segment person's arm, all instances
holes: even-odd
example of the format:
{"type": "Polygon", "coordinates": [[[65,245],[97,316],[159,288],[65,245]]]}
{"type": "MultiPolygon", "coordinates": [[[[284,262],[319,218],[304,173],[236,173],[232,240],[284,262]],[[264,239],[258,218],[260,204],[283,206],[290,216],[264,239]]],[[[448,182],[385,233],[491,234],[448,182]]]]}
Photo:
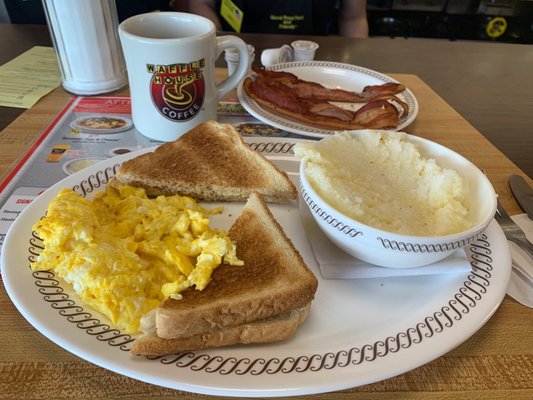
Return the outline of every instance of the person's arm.
{"type": "Polygon", "coordinates": [[[364,38],[368,37],[368,24],[366,10],[366,0],[341,0],[341,7],[339,11],[339,32],[341,36],[364,38]]]}
{"type": "Polygon", "coordinates": [[[195,0],[183,1],[177,0],[176,4],[181,3],[179,4],[183,5],[183,3],[188,3],[186,11],[195,14],[203,16],[211,20],[215,25],[217,29],[221,29],[221,23],[218,14],[217,10],[215,8],[215,0],[195,0]]]}

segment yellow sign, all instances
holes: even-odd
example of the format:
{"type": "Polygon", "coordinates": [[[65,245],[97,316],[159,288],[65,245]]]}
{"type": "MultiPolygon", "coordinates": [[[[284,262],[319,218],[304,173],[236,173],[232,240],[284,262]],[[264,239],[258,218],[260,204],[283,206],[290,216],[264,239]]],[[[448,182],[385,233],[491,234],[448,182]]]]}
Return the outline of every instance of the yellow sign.
{"type": "Polygon", "coordinates": [[[236,32],[240,32],[243,20],[244,15],[243,11],[239,8],[230,0],[222,0],[220,8],[220,14],[227,22],[236,32]]]}
{"type": "Polygon", "coordinates": [[[507,22],[505,18],[501,17],[496,17],[489,21],[487,25],[486,30],[487,35],[491,38],[495,38],[499,37],[504,34],[507,28],[507,22]]]}

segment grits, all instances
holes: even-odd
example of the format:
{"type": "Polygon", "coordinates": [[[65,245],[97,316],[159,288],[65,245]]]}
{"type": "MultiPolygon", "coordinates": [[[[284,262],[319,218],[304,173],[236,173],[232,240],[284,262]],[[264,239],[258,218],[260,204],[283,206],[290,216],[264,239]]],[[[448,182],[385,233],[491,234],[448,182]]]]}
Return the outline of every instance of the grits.
{"type": "Polygon", "coordinates": [[[298,143],[295,147],[295,155],[307,160],[306,173],[311,184],[320,196],[334,208],[351,218],[373,227],[392,232],[417,236],[435,236],[453,234],[470,228],[472,224],[467,218],[468,210],[464,204],[468,191],[467,183],[456,171],[440,167],[435,160],[423,158],[415,145],[407,141],[404,133],[383,131],[366,130],[355,133],[339,133],[317,142],[298,143]]]}

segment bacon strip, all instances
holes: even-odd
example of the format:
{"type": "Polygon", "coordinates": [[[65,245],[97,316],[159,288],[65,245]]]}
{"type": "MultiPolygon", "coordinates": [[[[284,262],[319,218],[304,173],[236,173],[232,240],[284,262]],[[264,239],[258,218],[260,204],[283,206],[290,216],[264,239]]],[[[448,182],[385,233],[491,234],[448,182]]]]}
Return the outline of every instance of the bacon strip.
{"type": "Polygon", "coordinates": [[[267,84],[262,80],[247,78],[244,82],[244,89],[249,96],[262,106],[270,111],[307,124],[322,128],[334,130],[377,129],[385,129],[397,127],[399,112],[395,106],[384,100],[378,100],[370,102],[358,110],[354,112],[323,101],[301,99],[287,87],[279,84],[267,84]]]}
{"type": "Polygon", "coordinates": [[[246,78],[244,84],[245,92],[259,104],[270,111],[298,121],[310,124],[317,127],[334,130],[377,129],[397,128],[400,115],[397,107],[390,102],[398,103],[404,113],[408,113],[408,105],[394,95],[406,88],[402,85],[395,83],[387,83],[383,85],[365,87],[362,93],[352,92],[340,89],[328,89],[317,83],[304,81],[290,73],[282,71],[270,71],[258,68],[256,76],[246,78]],[[368,103],[356,111],[350,111],[328,102],[345,102],[368,103]]]}
{"type": "MultiPolygon", "coordinates": [[[[385,99],[396,98],[394,95],[405,90],[404,84],[391,82],[379,85],[366,86],[361,93],[339,89],[326,88],[318,83],[302,80],[295,75],[291,73],[283,71],[273,71],[262,68],[255,68],[254,72],[259,76],[255,79],[260,79],[274,84],[278,83],[288,87],[296,93],[299,98],[306,99],[340,102],[355,103],[369,102],[369,101],[385,99]]],[[[399,104],[402,101],[398,99],[399,104]]]]}

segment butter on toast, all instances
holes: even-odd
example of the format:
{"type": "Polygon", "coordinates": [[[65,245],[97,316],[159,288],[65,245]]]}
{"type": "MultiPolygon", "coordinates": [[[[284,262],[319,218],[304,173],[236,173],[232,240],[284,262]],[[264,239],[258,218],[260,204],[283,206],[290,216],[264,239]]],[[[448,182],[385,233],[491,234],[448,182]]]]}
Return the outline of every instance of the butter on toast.
{"type": "MultiPolygon", "coordinates": [[[[272,214],[265,202],[260,195],[253,193],[248,200],[239,216],[233,224],[228,233],[230,237],[236,244],[238,257],[244,261],[244,266],[231,266],[222,264],[213,271],[211,281],[203,291],[190,288],[182,292],[183,298],[179,300],[167,299],[151,315],[153,327],[152,334],[138,339],[137,348],[144,342],[151,342],[163,346],[156,338],[166,340],[172,339],[172,349],[195,346],[202,348],[206,346],[243,343],[242,332],[248,331],[247,335],[255,342],[259,342],[259,337],[264,331],[266,341],[282,340],[287,337],[288,326],[295,326],[296,316],[288,317],[281,314],[308,307],[314,297],[318,284],[317,278],[306,265],[303,259],[272,214]],[[183,346],[177,343],[182,339],[186,341],[183,346]]],[[[296,327],[304,319],[299,311],[296,327]]]]}
{"type": "Polygon", "coordinates": [[[173,142],[166,143],[160,146],[153,152],[147,153],[127,161],[120,167],[115,178],[120,183],[144,188],[149,196],[180,194],[207,201],[246,201],[250,193],[257,192],[263,195],[267,201],[281,203],[297,198],[297,190],[285,173],[260,154],[246,145],[240,135],[232,125],[219,123],[215,121],[205,121],[173,142]]]}

